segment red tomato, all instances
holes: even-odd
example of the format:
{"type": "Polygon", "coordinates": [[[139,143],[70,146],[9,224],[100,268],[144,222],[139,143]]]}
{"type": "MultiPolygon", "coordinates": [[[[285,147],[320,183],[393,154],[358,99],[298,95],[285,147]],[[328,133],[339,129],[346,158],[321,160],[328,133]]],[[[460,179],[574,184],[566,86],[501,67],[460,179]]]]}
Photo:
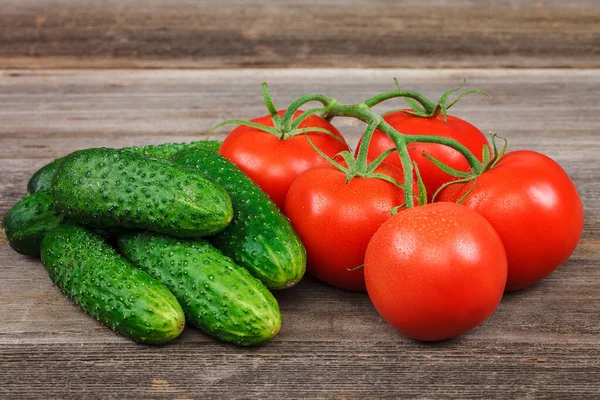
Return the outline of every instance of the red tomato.
{"type": "MultiPolygon", "coordinates": [[[[473,190],[462,204],[480,213],[492,224],[504,243],[508,260],[508,277],[506,290],[518,290],[531,285],[548,275],[568,259],[576,247],[582,233],[584,220],[582,203],[574,185],[563,169],[553,160],[539,153],[531,151],[514,151],[506,154],[494,168],[482,174],[478,179],[473,190]]],[[[461,198],[472,185],[470,183],[451,185],[440,193],[438,201],[455,201],[461,198]]]]}
{"type": "MultiPolygon", "coordinates": [[[[487,144],[486,138],[476,127],[461,119],[449,115],[445,123],[442,115],[434,118],[418,117],[399,111],[384,115],[384,120],[401,133],[415,135],[440,136],[456,140],[466,147],[481,161],[483,146],[487,144]]],[[[411,159],[417,163],[428,194],[429,199],[442,184],[457,179],[442,171],[434,164],[423,156],[423,152],[460,171],[469,171],[469,165],[463,156],[457,151],[447,146],[437,144],[415,143],[408,146],[411,159]]],[[[375,130],[369,148],[368,159],[372,160],[382,153],[396,145],[381,131],[375,130]]],[[[397,166],[401,166],[398,154],[394,152],[386,158],[386,162],[397,166]]]]}
{"type": "MultiPolygon", "coordinates": [[[[303,173],[294,181],[288,193],[285,206],[285,213],[290,219],[307,250],[307,270],[318,279],[330,284],[347,290],[364,291],[365,287],[363,269],[348,271],[363,264],[365,251],[370,238],[383,222],[391,216],[391,209],[404,203],[404,191],[391,183],[380,179],[355,177],[347,184],[344,172],[331,168],[314,168],[303,173]]],[[[382,163],[376,171],[393,177],[401,183],[403,178],[402,170],[382,163]]]]}
{"type": "Polygon", "coordinates": [[[414,339],[428,341],[447,339],[471,330],[490,316],[497,307],[503,294],[507,273],[507,260],[501,240],[490,224],[477,213],[463,206],[452,203],[437,203],[405,210],[387,220],[373,236],[367,248],[364,269],[367,291],[375,307],[385,320],[397,330],[414,339]]]}
{"type": "MultiPolygon", "coordinates": [[[[312,167],[329,165],[327,161],[312,148],[303,134],[291,137],[285,140],[257,129],[244,126],[238,126],[226,137],[218,152],[233,162],[267,193],[279,208],[283,208],[287,191],[294,180],[299,174],[312,167]]],[[[327,155],[331,157],[341,151],[350,149],[337,129],[326,120],[313,114],[300,124],[298,128],[315,127],[327,129],[341,139],[340,141],[325,133],[319,132],[307,132],[307,135],[316,146],[327,155]]],[[[251,120],[252,122],[272,127],[274,123],[269,115],[251,120]]],[[[293,116],[301,115],[302,111],[298,110],[293,116]]],[[[278,111],[280,116],[286,111],[278,111]]]]}

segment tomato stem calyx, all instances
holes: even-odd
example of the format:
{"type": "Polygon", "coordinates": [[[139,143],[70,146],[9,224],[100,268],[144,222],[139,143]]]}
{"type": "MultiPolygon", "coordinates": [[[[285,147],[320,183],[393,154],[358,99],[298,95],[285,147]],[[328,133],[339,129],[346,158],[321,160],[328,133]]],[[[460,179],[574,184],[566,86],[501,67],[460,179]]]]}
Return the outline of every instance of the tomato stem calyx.
{"type": "MultiPolygon", "coordinates": [[[[471,94],[479,93],[485,95],[487,100],[492,97],[488,93],[482,90],[476,89],[465,91],[449,102],[449,96],[462,88],[467,81],[463,77],[463,81],[459,87],[444,92],[440,98],[435,104],[428,100],[426,101],[434,106],[429,107],[423,107],[424,103],[419,104],[409,97],[405,97],[405,100],[411,109],[408,110],[404,109],[389,111],[392,112],[402,112],[420,117],[429,118],[436,118],[442,114],[444,118],[444,122],[447,122],[447,110],[450,108],[463,98],[471,94]]],[[[398,81],[395,78],[395,82],[399,89],[398,81]]]]}
{"type": "MultiPolygon", "coordinates": [[[[293,104],[285,112],[282,117],[274,104],[269,92],[267,84],[263,82],[261,87],[266,108],[272,120],[273,126],[270,126],[239,119],[232,119],[220,122],[212,127],[207,137],[207,141],[211,137],[215,130],[225,125],[232,124],[247,126],[276,136],[282,140],[308,132],[318,132],[326,134],[341,142],[344,142],[342,138],[330,131],[324,128],[314,127],[300,128],[299,125],[312,115],[322,112],[327,112],[327,107],[312,109],[306,111],[295,117],[296,111],[298,111],[299,106],[292,108],[293,104]]],[[[308,101],[323,101],[324,99],[331,100],[326,96],[318,94],[312,94],[308,101]]],[[[332,101],[333,106],[337,101],[332,101]]]]}
{"type": "Polygon", "coordinates": [[[332,158],[327,155],[316,146],[308,136],[306,136],[307,141],[315,151],[337,169],[346,175],[346,184],[350,183],[351,180],[356,177],[365,178],[374,178],[384,180],[393,184],[401,189],[405,190],[405,185],[388,175],[374,172],[377,166],[381,164],[382,160],[376,163],[374,162],[361,166],[360,161],[354,158],[350,152],[346,150],[338,153],[332,158]],[[337,158],[342,158],[346,166],[335,160],[337,158]]]}
{"type": "Polygon", "coordinates": [[[495,167],[504,155],[508,147],[508,141],[503,137],[495,133],[490,133],[493,151],[493,155],[490,159],[489,150],[489,146],[485,145],[482,151],[483,152],[482,156],[481,169],[477,171],[464,172],[454,169],[431,156],[424,153],[423,156],[434,163],[440,169],[450,175],[459,179],[453,181],[447,182],[438,188],[432,197],[432,202],[436,200],[437,195],[444,189],[449,186],[457,184],[465,184],[471,182],[473,182],[469,189],[457,202],[460,204],[468,197],[475,187],[477,179],[481,174],[495,167]],[[504,141],[503,147],[499,151],[496,141],[498,138],[504,141]]]}

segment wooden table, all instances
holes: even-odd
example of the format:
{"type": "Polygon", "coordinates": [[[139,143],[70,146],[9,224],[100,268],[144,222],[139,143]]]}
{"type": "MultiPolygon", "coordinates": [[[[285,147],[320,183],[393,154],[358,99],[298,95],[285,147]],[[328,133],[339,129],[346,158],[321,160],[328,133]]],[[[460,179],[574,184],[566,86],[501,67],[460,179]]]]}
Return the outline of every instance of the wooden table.
{"type": "MultiPolygon", "coordinates": [[[[361,36],[332,17],[331,27],[315,9],[318,3],[293,6],[301,27],[290,25],[284,6],[264,8],[272,2],[260,1],[260,10],[240,4],[229,13],[209,2],[194,6],[188,2],[132,1],[121,7],[128,13],[116,14],[117,1],[109,1],[86,12],[64,1],[23,0],[2,11],[0,23],[0,50],[0,76],[0,216],[25,194],[27,179],[36,169],[52,159],[83,147],[136,145],[201,139],[213,124],[227,118],[250,118],[264,114],[259,83],[268,80],[275,102],[282,108],[302,93],[323,92],[345,102],[355,102],[392,87],[395,75],[403,87],[420,91],[434,98],[466,77],[468,88],[486,89],[492,100],[464,99],[452,112],[486,131],[498,132],[509,139],[511,149],[529,148],[549,155],[563,166],[578,187],[585,206],[585,229],[578,249],[560,269],[532,288],[506,295],[496,313],[476,330],[452,340],[430,344],[414,342],[398,334],[379,317],[366,295],[340,291],[308,277],[295,288],[276,293],[285,319],[281,334],[266,346],[244,349],[220,343],[190,327],[172,344],[160,347],[140,346],[116,335],[78,310],[52,285],[39,261],[18,255],[0,240],[0,398],[364,398],[600,398],[600,105],[600,72],[599,67],[598,8],[592,1],[542,2],[532,6],[520,1],[491,2],[484,8],[471,7],[468,1],[436,4],[452,22],[465,15],[484,20],[457,27],[456,61],[438,48],[449,37],[437,36],[418,23],[419,18],[432,29],[446,26],[437,13],[428,21],[421,2],[407,2],[404,10],[412,19],[393,18],[402,9],[384,1],[354,5],[327,0],[355,24],[364,21],[353,13],[363,11],[367,17],[390,9],[375,27],[376,37],[403,29],[421,41],[430,54],[423,55],[405,42],[381,50],[361,25],[361,36]],[[260,22],[279,23],[283,36],[297,40],[298,31],[307,32],[303,58],[296,53],[287,61],[285,41],[270,39],[274,26],[260,22]],[[323,30],[320,37],[298,13],[306,11],[323,30]],[[521,67],[585,67],[590,69],[505,69],[514,63],[521,67]],[[236,39],[253,47],[252,53],[235,53],[236,39]],[[245,69],[249,66],[299,66],[304,68],[245,69]],[[407,60],[387,53],[395,49],[407,50],[407,60]],[[361,69],[309,68],[335,66],[338,62],[361,69]],[[553,46],[549,40],[562,32],[563,44],[553,46]],[[356,39],[335,39],[336,28],[356,39]],[[247,27],[240,26],[244,15],[254,17],[247,27]],[[234,55],[230,55],[215,41],[218,36],[234,55]],[[206,40],[204,46],[189,40],[195,35],[206,40]],[[518,31],[517,16],[529,28],[518,31]],[[191,25],[195,15],[206,23],[191,25]],[[442,66],[462,69],[427,69],[442,66]],[[163,66],[160,70],[138,68],[163,66]],[[513,32],[507,43],[505,32],[513,32]]],[[[354,146],[365,125],[349,119],[333,120],[354,146]]],[[[403,105],[398,100],[379,110],[403,105]]]]}

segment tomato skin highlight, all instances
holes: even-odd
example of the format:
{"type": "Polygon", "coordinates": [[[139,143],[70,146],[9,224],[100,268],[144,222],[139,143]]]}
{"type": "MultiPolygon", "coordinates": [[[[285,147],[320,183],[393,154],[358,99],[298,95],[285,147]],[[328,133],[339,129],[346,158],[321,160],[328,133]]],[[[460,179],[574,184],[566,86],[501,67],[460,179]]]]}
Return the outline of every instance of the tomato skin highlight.
{"type": "Polygon", "coordinates": [[[367,291],[376,309],[389,324],[408,337],[423,341],[433,341],[447,339],[469,331],[489,317],[497,307],[503,294],[507,273],[506,255],[499,236],[484,218],[466,207],[452,203],[435,203],[402,211],[386,221],[373,236],[367,248],[364,268],[367,291]]]}
{"type": "MultiPolygon", "coordinates": [[[[371,237],[381,224],[391,216],[391,209],[404,203],[404,191],[391,183],[380,179],[355,177],[348,184],[344,173],[332,167],[312,169],[301,174],[290,187],[285,204],[285,213],[298,233],[307,251],[307,271],[319,279],[334,286],[351,291],[365,291],[363,268],[348,271],[363,264],[365,252],[371,237]]],[[[384,163],[377,168],[375,172],[386,174],[401,182],[403,178],[402,170],[384,163]]]]}
{"type": "MultiPolygon", "coordinates": [[[[220,148],[219,153],[234,163],[267,193],[280,209],[283,209],[286,195],[291,184],[298,175],[310,168],[329,165],[327,161],[314,150],[303,134],[291,137],[283,140],[275,136],[257,129],[240,125],[231,131],[224,140],[220,148]]],[[[326,133],[310,131],[305,133],[317,147],[326,154],[331,157],[343,150],[350,150],[341,134],[334,126],[324,119],[316,115],[311,115],[299,125],[299,128],[316,127],[327,129],[341,140],[337,140],[326,133]]],[[[268,115],[250,121],[272,128],[273,124],[272,118],[268,115]]],[[[294,117],[298,116],[303,112],[299,110],[295,112],[294,117]]],[[[279,110],[278,115],[283,116],[285,110],[279,110]]]]}
{"type": "MultiPolygon", "coordinates": [[[[550,158],[537,152],[524,150],[506,153],[496,167],[479,176],[473,190],[462,204],[478,212],[492,224],[504,243],[508,260],[508,277],[506,291],[518,290],[530,286],[548,275],[566,261],[576,248],[583,230],[584,218],[583,206],[576,188],[562,167],[550,158]]],[[[438,201],[457,201],[467,192],[471,184],[456,184],[448,187],[441,191],[438,201]]]]}
{"type": "MultiPolygon", "coordinates": [[[[483,146],[489,143],[481,131],[471,124],[459,118],[448,115],[445,123],[442,115],[428,118],[414,116],[401,111],[397,111],[384,115],[384,120],[401,133],[412,135],[440,136],[453,139],[464,145],[481,161],[483,146]]],[[[418,143],[411,143],[408,147],[409,155],[417,164],[427,191],[429,200],[442,184],[457,179],[441,170],[433,163],[423,156],[423,152],[458,170],[468,172],[470,168],[465,158],[457,151],[447,146],[438,144],[418,143]]],[[[395,146],[391,140],[382,131],[376,130],[373,135],[369,148],[368,159],[372,160],[382,153],[395,146]]],[[[396,151],[385,158],[385,162],[401,167],[400,160],[396,151]]]]}

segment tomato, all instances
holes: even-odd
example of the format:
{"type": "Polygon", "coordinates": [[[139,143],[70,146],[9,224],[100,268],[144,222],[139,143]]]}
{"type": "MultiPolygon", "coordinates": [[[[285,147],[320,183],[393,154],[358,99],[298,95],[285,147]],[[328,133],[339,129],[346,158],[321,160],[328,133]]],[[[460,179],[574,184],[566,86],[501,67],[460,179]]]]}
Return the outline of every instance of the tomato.
{"type": "MultiPolygon", "coordinates": [[[[464,120],[448,115],[446,123],[442,115],[430,118],[414,116],[400,111],[388,114],[383,117],[390,125],[403,134],[417,135],[440,136],[456,140],[467,148],[481,161],[483,148],[487,143],[485,136],[476,127],[464,120]]],[[[422,155],[425,153],[460,171],[469,171],[469,165],[463,156],[457,151],[447,146],[438,144],[418,143],[413,143],[408,146],[410,156],[417,164],[427,191],[429,200],[442,184],[456,179],[441,170],[432,162],[422,155]]],[[[369,148],[368,159],[372,160],[382,153],[396,145],[381,131],[375,130],[369,148]]],[[[386,158],[386,162],[394,165],[401,166],[398,154],[394,152],[386,158]]]]}
{"type": "Polygon", "coordinates": [[[414,339],[428,341],[447,339],[471,330],[490,316],[497,307],[503,294],[507,273],[507,260],[501,240],[491,225],[482,216],[466,207],[453,203],[435,203],[402,211],[386,221],[373,236],[366,251],[364,272],[368,294],[376,309],[387,322],[400,332],[414,339]]]}
{"type": "MultiPolygon", "coordinates": [[[[346,174],[332,167],[311,169],[300,175],[291,186],[286,199],[284,212],[290,219],[307,250],[307,270],[318,279],[330,284],[347,290],[365,291],[363,268],[349,271],[363,264],[365,251],[370,238],[383,222],[391,216],[391,209],[404,203],[404,191],[397,186],[381,179],[355,177],[346,184],[346,174]]],[[[397,181],[402,182],[402,170],[391,165],[381,164],[375,171],[394,177],[397,181]]]]}
{"type": "MultiPolygon", "coordinates": [[[[515,151],[505,154],[496,166],[478,177],[473,190],[462,203],[480,213],[492,224],[504,243],[508,260],[508,277],[506,289],[510,291],[522,289],[535,283],[552,272],[568,259],[576,247],[582,234],[584,220],[582,203],[574,185],[563,169],[553,160],[539,153],[531,151],[515,151]]],[[[444,189],[439,196],[439,201],[456,201],[466,193],[473,183],[452,185],[444,189]]]]}
{"type": "MultiPolygon", "coordinates": [[[[257,129],[239,125],[225,139],[218,152],[233,162],[267,193],[274,202],[282,209],[288,189],[296,177],[309,168],[329,165],[327,161],[313,149],[303,134],[291,137],[283,140],[276,136],[257,129]]],[[[312,115],[300,124],[299,128],[313,127],[324,128],[333,133],[339,140],[325,133],[319,132],[306,132],[313,144],[327,155],[331,157],[341,151],[350,149],[337,129],[326,120],[316,115],[312,115]]],[[[250,121],[270,127],[274,125],[271,117],[267,115],[250,121]]],[[[297,110],[293,117],[300,115],[303,111],[297,110]]],[[[281,117],[284,113],[285,109],[278,112],[281,117]]]]}

